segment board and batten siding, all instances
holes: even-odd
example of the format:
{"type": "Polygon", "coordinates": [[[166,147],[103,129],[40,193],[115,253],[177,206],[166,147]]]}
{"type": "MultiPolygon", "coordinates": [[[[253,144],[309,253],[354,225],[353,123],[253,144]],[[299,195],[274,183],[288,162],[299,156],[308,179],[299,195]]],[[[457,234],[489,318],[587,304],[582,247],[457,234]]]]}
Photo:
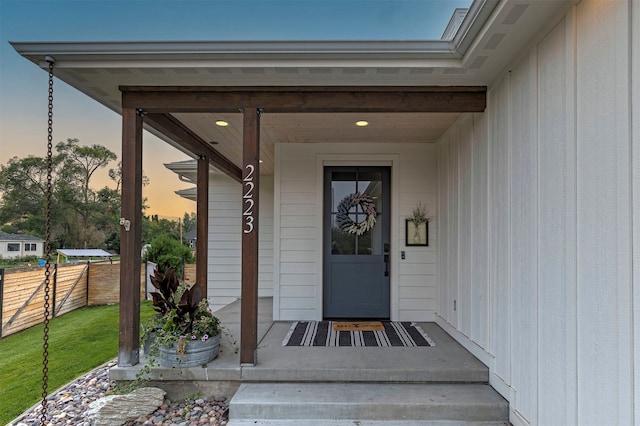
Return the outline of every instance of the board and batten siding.
{"type": "MultiPolygon", "coordinates": [[[[636,423],[640,418],[640,403],[638,399],[640,395],[640,277],[640,116],[639,107],[637,101],[633,103],[631,120],[632,160],[631,166],[632,174],[632,188],[631,197],[633,201],[632,208],[633,214],[632,218],[633,226],[632,241],[633,283],[633,306],[634,320],[633,324],[634,332],[633,346],[634,360],[634,411],[636,423]]],[[[631,50],[631,75],[636,76],[640,74],[640,31],[632,31],[631,50]]],[[[632,99],[640,100],[640,79],[632,77],[630,94],[632,99]]],[[[637,6],[632,11],[630,20],[632,28],[640,29],[640,10],[637,6]]]]}
{"type": "Polygon", "coordinates": [[[638,166],[638,135],[639,129],[638,86],[640,37],[631,31],[630,22],[640,23],[640,10],[634,2],[582,0],[538,39],[489,89],[485,113],[463,115],[438,142],[438,323],[490,367],[490,383],[509,400],[512,424],[569,425],[638,424],[638,365],[640,359],[633,307],[634,298],[638,311],[638,269],[631,256],[638,257],[639,221],[632,223],[631,212],[638,218],[638,166]]]}
{"type": "MultiPolygon", "coordinates": [[[[208,257],[209,261],[208,270],[208,297],[211,308],[215,311],[240,298],[241,292],[241,284],[242,192],[241,184],[222,174],[210,174],[209,187],[209,223],[208,232],[209,238],[208,257]]],[[[259,274],[258,293],[259,297],[268,297],[273,295],[273,176],[264,176],[260,175],[259,240],[259,274]]]]}
{"type": "Polygon", "coordinates": [[[424,321],[432,321],[436,309],[435,256],[436,229],[431,221],[429,228],[430,247],[405,247],[405,220],[420,201],[434,217],[436,205],[436,153],[434,144],[374,144],[366,146],[366,153],[362,151],[364,144],[280,144],[276,146],[275,197],[275,234],[280,236],[275,242],[274,301],[274,320],[322,320],[322,204],[323,167],[331,165],[378,165],[391,166],[391,210],[391,315],[393,319],[424,321]],[[405,251],[405,260],[400,259],[401,251],[405,251]]]}

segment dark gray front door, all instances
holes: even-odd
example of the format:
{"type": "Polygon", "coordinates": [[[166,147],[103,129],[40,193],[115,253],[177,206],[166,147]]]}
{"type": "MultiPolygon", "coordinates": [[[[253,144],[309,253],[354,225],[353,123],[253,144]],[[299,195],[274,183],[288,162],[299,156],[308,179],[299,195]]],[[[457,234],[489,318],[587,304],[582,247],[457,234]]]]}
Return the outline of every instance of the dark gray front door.
{"type": "Polygon", "coordinates": [[[323,314],[325,319],[354,318],[388,319],[390,315],[390,273],[389,268],[390,238],[390,167],[326,167],[324,175],[324,264],[323,314]]]}

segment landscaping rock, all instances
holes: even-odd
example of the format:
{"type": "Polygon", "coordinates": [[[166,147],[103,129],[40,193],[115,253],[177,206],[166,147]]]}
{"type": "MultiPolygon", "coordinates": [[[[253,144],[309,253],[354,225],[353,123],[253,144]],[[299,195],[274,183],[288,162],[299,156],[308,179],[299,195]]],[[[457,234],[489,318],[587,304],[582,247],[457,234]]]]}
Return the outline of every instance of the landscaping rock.
{"type": "Polygon", "coordinates": [[[135,390],[129,394],[123,395],[110,395],[99,399],[89,405],[89,409],[86,414],[88,418],[94,426],[120,426],[127,421],[134,420],[152,413],[164,403],[165,391],[161,389],[152,387],[143,387],[135,390]]]}
{"type": "MultiPolygon", "coordinates": [[[[45,424],[49,426],[58,425],[87,426],[94,426],[87,417],[87,412],[91,404],[106,396],[110,392],[114,390],[115,382],[109,380],[109,369],[117,364],[115,359],[76,379],[47,398],[48,404],[45,416],[45,424]],[[66,413],[66,418],[61,421],[56,420],[61,413],[66,413]],[[98,379],[92,382],[93,377],[98,379]]],[[[161,406],[151,413],[146,413],[128,421],[118,420],[128,426],[163,426],[176,425],[185,421],[182,417],[187,411],[191,414],[190,425],[205,424],[212,426],[221,426],[226,425],[228,416],[227,398],[223,396],[212,396],[207,399],[195,395],[193,399],[178,400],[173,402],[165,399],[161,406]]],[[[41,404],[36,404],[9,424],[9,426],[30,426],[40,424],[41,416],[41,404]]]]}

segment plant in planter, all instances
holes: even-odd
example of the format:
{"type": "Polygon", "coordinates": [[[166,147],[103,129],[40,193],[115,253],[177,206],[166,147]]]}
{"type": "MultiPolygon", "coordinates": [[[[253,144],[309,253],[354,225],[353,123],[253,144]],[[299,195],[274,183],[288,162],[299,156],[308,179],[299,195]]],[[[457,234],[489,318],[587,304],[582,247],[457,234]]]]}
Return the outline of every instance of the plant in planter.
{"type": "Polygon", "coordinates": [[[418,244],[421,240],[420,235],[422,225],[426,228],[429,218],[425,207],[420,202],[414,209],[411,216],[407,220],[413,224],[413,230],[414,234],[412,240],[414,244],[418,244]]]}
{"type": "Polygon", "coordinates": [[[143,326],[142,339],[149,362],[153,364],[156,359],[161,366],[172,367],[190,367],[203,365],[216,358],[219,351],[221,328],[219,320],[210,310],[206,299],[202,299],[198,287],[186,282],[180,282],[174,270],[170,268],[163,274],[156,269],[151,277],[151,282],[158,291],[152,293],[154,309],[158,313],[143,326]]]}
{"type": "Polygon", "coordinates": [[[425,205],[424,207],[421,202],[413,209],[412,216],[408,219],[416,225],[419,225],[428,221],[428,214],[427,216],[425,205]]]}

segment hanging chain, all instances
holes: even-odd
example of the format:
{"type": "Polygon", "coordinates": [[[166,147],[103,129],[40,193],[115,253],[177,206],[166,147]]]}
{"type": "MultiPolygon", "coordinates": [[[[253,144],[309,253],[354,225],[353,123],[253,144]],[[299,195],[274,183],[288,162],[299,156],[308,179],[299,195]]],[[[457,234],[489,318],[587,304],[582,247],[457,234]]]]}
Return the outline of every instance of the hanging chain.
{"type": "Polygon", "coordinates": [[[42,425],[46,424],[47,399],[48,391],[48,363],[50,303],[50,282],[51,270],[50,266],[51,254],[51,209],[52,187],[52,158],[53,124],[53,81],[54,59],[50,57],[45,57],[49,65],[48,94],[48,118],[47,141],[47,172],[46,195],[45,226],[45,276],[44,299],[44,325],[43,348],[42,389],[42,405],[40,423],[42,425]]]}

